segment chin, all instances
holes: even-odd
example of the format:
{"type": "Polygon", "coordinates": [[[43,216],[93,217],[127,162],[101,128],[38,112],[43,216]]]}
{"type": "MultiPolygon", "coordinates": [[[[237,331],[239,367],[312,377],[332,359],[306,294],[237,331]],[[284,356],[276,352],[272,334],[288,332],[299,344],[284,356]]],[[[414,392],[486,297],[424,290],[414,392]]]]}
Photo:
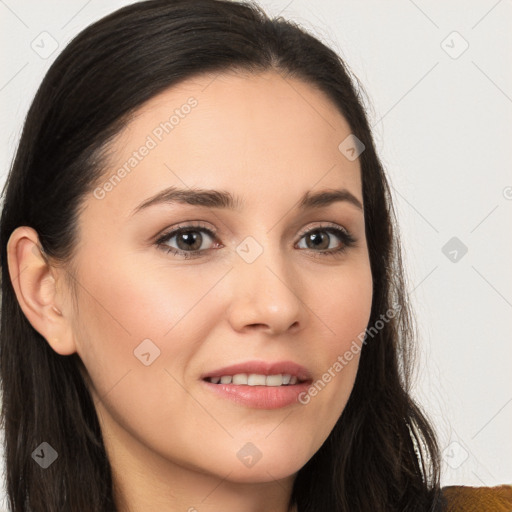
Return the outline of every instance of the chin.
{"type": "Polygon", "coordinates": [[[243,483],[265,483],[288,478],[295,475],[307,462],[313,454],[301,453],[300,448],[288,446],[284,449],[279,450],[275,448],[263,448],[261,452],[261,458],[247,463],[237,460],[229,466],[224,474],[231,473],[228,479],[234,482],[243,483]]]}
{"type": "Polygon", "coordinates": [[[268,461],[265,463],[261,460],[254,466],[250,468],[244,468],[237,465],[231,468],[232,472],[227,479],[228,480],[234,483],[247,484],[253,484],[274,482],[295,476],[302,466],[283,461],[281,464],[275,464],[274,459],[268,461]]]}

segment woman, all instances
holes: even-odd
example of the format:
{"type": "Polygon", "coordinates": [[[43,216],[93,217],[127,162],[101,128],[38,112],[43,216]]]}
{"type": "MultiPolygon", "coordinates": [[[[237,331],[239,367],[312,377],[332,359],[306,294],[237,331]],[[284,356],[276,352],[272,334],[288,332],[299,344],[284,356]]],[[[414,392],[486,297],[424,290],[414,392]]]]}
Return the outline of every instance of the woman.
{"type": "Polygon", "coordinates": [[[222,0],[149,0],[124,7],[87,28],[74,39],[51,66],[30,108],[14,163],[5,186],[0,232],[2,253],[1,373],[8,501],[13,511],[179,511],[443,511],[439,477],[439,450],[432,427],[408,391],[413,342],[412,316],[405,292],[399,241],[386,177],[378,157],[354,77],[334,52],[290,21],[269,19],[257,6],[222,0]]]}

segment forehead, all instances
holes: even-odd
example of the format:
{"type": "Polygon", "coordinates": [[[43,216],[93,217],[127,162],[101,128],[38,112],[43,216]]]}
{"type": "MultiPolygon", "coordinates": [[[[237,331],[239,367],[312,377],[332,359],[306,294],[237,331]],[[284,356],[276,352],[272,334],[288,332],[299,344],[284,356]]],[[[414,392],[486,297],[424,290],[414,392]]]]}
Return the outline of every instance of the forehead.
{"type": "Polygon", "coordinates": [[[191,78],[162,92],[141,106],[111,146],[110,160],[102,183],[112,182],[103,204],[118,208],[119,215],[126,216],[144,197],[148,197],[169,186],[212,188],[221,188],[246,198],[249,204],[254,193],[277,202],[304,195],[305,190],[330,187],[346,187],[362,201],[359,160],[347,160],[338,147],[351,133],[350,127],[336,107],[322,92],[299,80],[273,72],[253,74],[229,72],[221,74],[207,74],[191,78]]]}

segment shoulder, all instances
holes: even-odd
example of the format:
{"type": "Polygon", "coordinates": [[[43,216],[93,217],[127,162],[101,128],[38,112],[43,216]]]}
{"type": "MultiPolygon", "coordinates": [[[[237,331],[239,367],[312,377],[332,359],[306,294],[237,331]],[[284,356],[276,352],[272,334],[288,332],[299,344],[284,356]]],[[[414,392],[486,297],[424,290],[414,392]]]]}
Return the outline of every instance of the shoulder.
{"type": "Polygon", "coordinates": [[[503,485],[492,487],[478,487],[460,486],[447,486],[442,489],[443,495],[446,499],[446,512],[512,512],[512,485],[503,485]]]}

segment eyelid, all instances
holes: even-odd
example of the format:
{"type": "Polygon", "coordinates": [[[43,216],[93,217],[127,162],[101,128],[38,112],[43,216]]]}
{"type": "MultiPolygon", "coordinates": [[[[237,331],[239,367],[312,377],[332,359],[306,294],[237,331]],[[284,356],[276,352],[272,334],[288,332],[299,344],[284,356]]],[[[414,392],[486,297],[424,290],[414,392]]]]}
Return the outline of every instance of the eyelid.
{"type": "MultiPolygon", "coordinates": [[[[158,236],[154,244],[158,246],[165,246],[168,252],[173,252],[189,258],[193,257],[197,257],[212,250],[213,249],[206,249],[190,251],[185,251],[173,248],[164,242],[177,236],[181,232],[191,231],[195,230],[207,232],[208,236],[215,240],[218,236],[218,230],[207,225],[201,221],[186,221],[165,230],[162,234],[158,236]]],[[[329,232],[342,239],[343,247],[337,250],[317,251],[311,250],[316,256],[329,255],[337,252],[341,253],[351,247],[356,246],[357,240],[348,229],[341,225],[327,221],[319,221],[313,226],[310,225],[302,229],[299,233],[297,242],[294,242],[294,246],[301,241],[304,236],[317,230],[329,232]]]]}
{"type": "MultiPolygon", "coordinates": [[[[219,232],[215,227],[206,224],[202,221],[185,221],[167,229],[157,237],[157,241],[166,238],[180,229],[190,229],[201,228],[206,230],[217,236],[219,232]]],[[[313,226],[309,225],[302,229],[297,236],[299,240],[306,234],[315,229],[321,229],[329,227],[340,229],[348,235],[351,233],[343,226],[329,221],[317,221],[317,224],[313,226]]]]}
{"type": "Polygon", "coordinates": [[[171,234],[175,236],[180,229],[184,231],[187,230],[199,229],[203,229],[215,236],[219,235],[218,234],[218,230],[214,227],[207,225],[201,221],[186,221],[173,226],[166,229],[160,234],[156,238],[155,243],[168,239],[171,235],[171,234]]]}
{"type": "Polygon", "coordinates": [[[305,228],[299,232],[298,237],[299,241],[304,235],[316,229],[325,229],[330,227],[342,230],[346,235],[350,235],[350,233],[345,227],[335,223],[329,222],[328,221],[324,222],[319,221],[319,224],[312,227],[309,225],[305,228]]]}

